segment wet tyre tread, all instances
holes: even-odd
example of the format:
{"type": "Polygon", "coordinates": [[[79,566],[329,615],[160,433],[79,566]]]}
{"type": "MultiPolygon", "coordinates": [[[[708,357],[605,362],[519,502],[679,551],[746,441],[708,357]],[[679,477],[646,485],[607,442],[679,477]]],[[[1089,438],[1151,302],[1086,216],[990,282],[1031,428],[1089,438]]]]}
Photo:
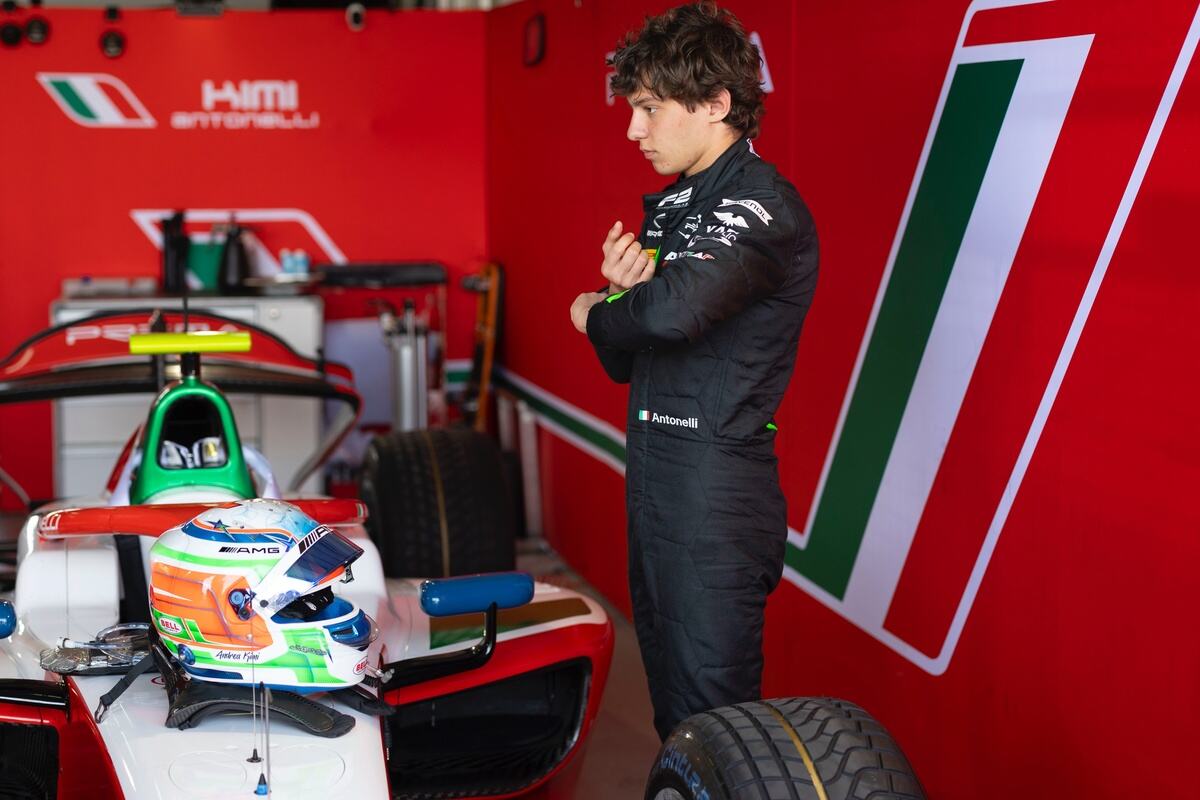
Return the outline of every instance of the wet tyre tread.
{"type": "MultiPolygon", "coordinates": [[[[785,758],[784,753],[795,749],[789,737],[784,733],[786,748],[781,748],[780,744],[773,732],[768,729],[754,712],[758,709],[749,709],[744,705],[736,705],[732,707],[741,713],[754,727],[757,733],[769,747],[773,761],[779,773],[777,777],[788,793],[788,800],[801,800],[796,789],[793,772],[793,761],[798,761],[802,772],[806,769],[802,758],[795,756],[785,758]]],[[[771,721],[778,722],[771,717],[771,721]]]]}
{"type": "Polygon", "coordinates": [[[726,764],[726,773],[731,775],[733,782],[732,789],[735,794],[744,794],[741,790],[756,786],[759,790],[758,797],[762,800],[771,800],[762,782],[763,777],[755,760],[749,751],[745,738],[739,735],[737,730],[723,714],[725,708],[717,711],[708,713],[708,716],[724,729],[724,733],[733,740],[733,749],[737,750],[741,756],[740,760],[726,764]],[[736,774],[744,769],[750,774],[739,780],[736,774]]]}
{"type": "MultiPolygon", "coordinates": [[[[715,709],[685,720],[664,746],[703,750],[728,788],[728,794],[707,795],[713,800],[819,800],[820,796],[807,766],[790,734],[771,709],[777,711],[793,729],[808,755],[828,800],[924,800],[924,794],[908,762],[886,730],[860,707],[842,700],[817,697],[751,702],[715,709]],[[686,732],[687,743],[676,737],[686,732]]],[[[647,792],[649,798],[660,770],[657,764],[647,792]]]]}

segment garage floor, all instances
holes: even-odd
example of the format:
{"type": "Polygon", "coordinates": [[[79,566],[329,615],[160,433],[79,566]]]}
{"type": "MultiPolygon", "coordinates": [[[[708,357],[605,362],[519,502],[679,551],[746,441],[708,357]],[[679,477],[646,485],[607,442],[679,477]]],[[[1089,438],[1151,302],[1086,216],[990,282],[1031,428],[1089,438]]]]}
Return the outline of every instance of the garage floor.
{"type": "Polygon", "coordinates": [[[544,789],[529,797],[533,800],[635,800],[642,797],[646,779],[660,744],[652,725],[652,711],[633,626],[539,540],[524,540],[519,545],[518,568],[529,572],[537,579],[585,593],[603,604],[614,624],[615,644],[613,660],[599,713],[582,754],[544,789]]]}

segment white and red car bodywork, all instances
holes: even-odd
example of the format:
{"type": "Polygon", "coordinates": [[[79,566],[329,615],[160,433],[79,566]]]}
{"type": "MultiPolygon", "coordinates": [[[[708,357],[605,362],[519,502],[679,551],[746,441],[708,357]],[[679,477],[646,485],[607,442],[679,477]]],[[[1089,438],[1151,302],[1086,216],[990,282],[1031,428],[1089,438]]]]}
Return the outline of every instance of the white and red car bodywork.
{"type": "MultiPolygon", "coordinates": [[[[197,507],[186,503],[224,500],[199,487],[194,498],[176,495],[177,506],[111,506],[124,464],[117,463],[105,494],[48,505],[28,517],[19,537],[17,584],[11,599],[17,615],[17,630],[0,645],[0,733],[16,731],[54,762],[58,797],[211,798],[253,794],[262,764],[247,763],[255,742],[250,718],[216,716],[187,731],[165,727],[168,702],[161,678],[149,673],[137,678],[97,725],[91,711],[118,679],[113,676],[61,678],[40,668],[39,653],[64,637],[84,641],[119,620],[123,581],[114,534],[139,534],[144,556],[154,536],[197,507]]],[[[527,794],[551,779],[579,752],[597,712],[612,654],[612,625],[602,607],[588,596],[539,582],[531,604],[500,613],[496,650],[484,666],[386,692],[384,700],[400,710],[389,722],[338,706],[357,720],[354,729],[341,738],[324,739],[276,721],[270,728],[271,795],[286,798],[513,797],[527,794]],[[519,701],[520,693],[557,695],[560,699],[514,725],[515,708],[489,715],[489,710],[519,701]],[[438,736],[439,708],[444,732],[474,731],[470,746],[460,754],[424,745],[438,736]],[[525,773],[494,767],[511,751],[526,759],[525,773]],[[440,779],[417,787],[405,785],[406,775],[437,772],[440,779]],[[526,728],[542,724],[555,733],[540,740],[526,728]],[[466,776],[461,786],[452,786],[456,768],[466,776]],[[532,743],[521,751],[521,733],[532,743]]],[[[130,357],[124,337],[147,328],[149,313],[130,312],[63,326],[32,338],[0,365],[0,397],[7,401],[155,389],[146,357],[130,357]]],[[[419,580],[386,578],[376,549],[362,525],[364,507],[357,501],[295,498],[305,511],[334,526],[365,550],[354,566],[354,580],[337,590],[375,619],[381,633],[368,652],[377,665],[469,648],[477,641],[483,615],[431,619],[419,607],[419,580]]],[[[205,360],[205,377],[227,391],[277,390],[354,401],[348,370],[300,357],[271,335],[254,329],[254,350],[249,355],[223,354],[205,360]]],[[[191,327],[250,329],[245,324],[205,314],[192,314],[191,327]]],[[[181,324],[178,313],[167,314],[168,327],[181,324]]]]}

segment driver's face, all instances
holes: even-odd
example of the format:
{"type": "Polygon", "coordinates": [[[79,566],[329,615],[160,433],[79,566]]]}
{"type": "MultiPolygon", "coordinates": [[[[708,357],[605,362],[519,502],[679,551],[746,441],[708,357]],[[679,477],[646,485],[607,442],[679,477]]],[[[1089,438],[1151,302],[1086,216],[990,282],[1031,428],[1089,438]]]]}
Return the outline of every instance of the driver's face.
{"type": "Polygon", "coordinates": [[[659,175],[691,174],[692,169],[704,156],[710,145],[712,126],[701,112],[702,105],[691,111],[679,101],[660,98],[644,88],[626,98],[633,109],[626,136],[637,145],[659,175]]]}

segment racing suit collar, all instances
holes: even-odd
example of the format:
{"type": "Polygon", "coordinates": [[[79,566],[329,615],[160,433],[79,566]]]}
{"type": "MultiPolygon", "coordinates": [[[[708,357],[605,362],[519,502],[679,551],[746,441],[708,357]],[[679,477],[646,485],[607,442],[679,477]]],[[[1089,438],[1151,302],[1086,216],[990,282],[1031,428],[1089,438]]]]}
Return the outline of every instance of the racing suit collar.
{"type": "Polygon", "coordinates": [[[744,137],[731,145],[707,168],[686,178],[681,173],[676,180],[659,192],[643,196],[644,208],[648,211],[653,208],[678,208],[692,205],[695,201],[708,195],[707,187],[724,185],[729,173],[740,165],[744,156],[749,155],[757,156],[749,139],[744,137]]]}

